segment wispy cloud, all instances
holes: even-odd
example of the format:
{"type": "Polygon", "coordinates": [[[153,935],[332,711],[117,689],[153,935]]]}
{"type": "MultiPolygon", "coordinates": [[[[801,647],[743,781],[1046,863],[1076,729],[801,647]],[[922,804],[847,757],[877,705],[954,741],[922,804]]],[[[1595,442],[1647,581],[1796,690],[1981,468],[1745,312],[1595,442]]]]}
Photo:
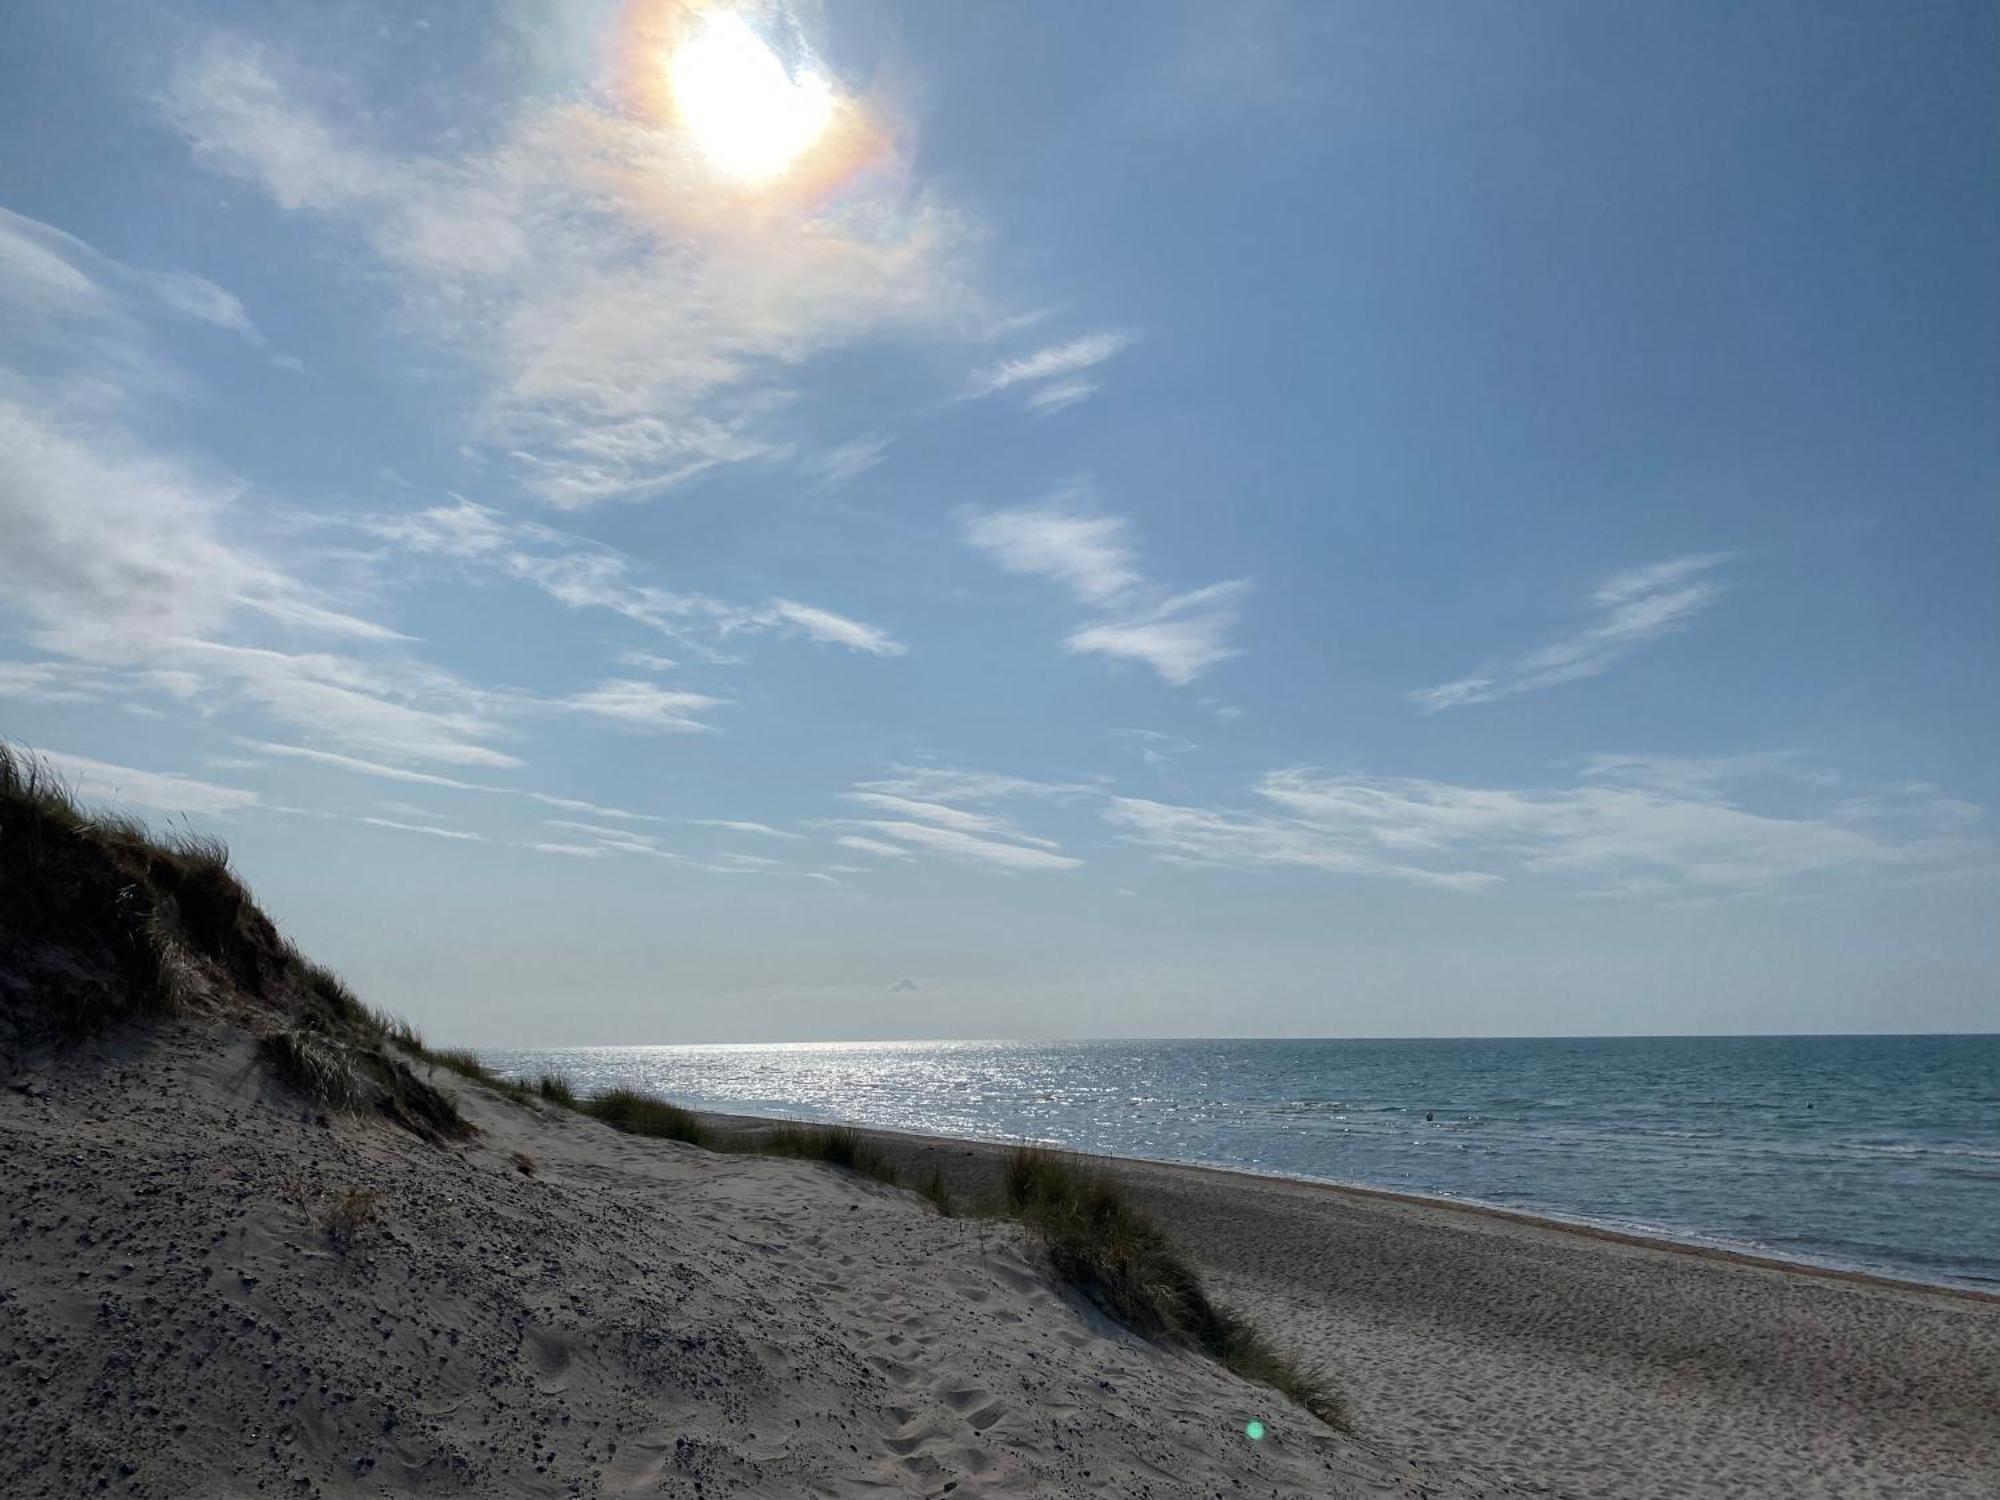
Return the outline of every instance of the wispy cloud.
{"type": "Polygon", "coordinates": [[[1694,617],[1718,600],[1726,586],[1709,575],[1730,557],[1727,553],[1686,555],[1611,576],[1588,596],[1593,615],[1581,628],[1517,657],[1497,663],[1465,677],[1406,695],[1426,714],[1546,689],[1602,674],[1621,658],[1644,644],[1687,628],[1694,617]]]}
{"type": "Polygon", "coordinates": [[[561,810],[626,821],[663,823],[666,818],[537,791],[468,781],[371,761],[359,757],[301,746],[245,738],[238,742],[263,754],[314,762],[358,774],[394,781],[516,797],[561,810]]]}
{"type": "Polygon", "coordinates": [[[376,816],[360,816],[353,821],[382,828],[431,836],[455,841],[484,842],[482,835],[468,831],[427,824],[419,824],[376,816]]]}
{"type": "Polygon", "coordinates": [[[1079,867],[1083,861],[1044,849],[984,838],[953,828],[929,823],[886,821],[858,821],[852,824],[880,836],[961,859],[1008,870],[1067,870],[1079,867]]]}
{"type": "Polygon", "coordinates": [[[800,468],[818,481],[821,488],[827,490],[842,490],[882,462],[893,443],[893,438],[864,436],[802,461],[800,468]]]}
{"type": "Polygon", "coordinates": [[[907,860],[913,858],[909,851],[893,843],[863,835],[848,834],[840,836],[834,841],[842,847],[881,858],[896,860],[907,860]]]}
{"type": "Polygon", "coordinates": [[[1082,377],[1120,355],[1136,341],[1137,335],[1129,331],[1106,330],[1042,348],[995,365],[974,375],[969,394],[982,397],[1025,386],[1025,405],[1036,414],[1047,415],[1088,398],[1100,388],[1097,382],[1082,377]]]}
{"type": "Polygon", "coordinates": [[[802,836],[797,833],[777,828],[762,822],[742,820],[712,819],[693,819],[688,821],[693,825],[786,840],[799,840],[802,836]]]}
{"type": "Polygon", "coordinates": [[[216,37],[180,62],[163,97],[165,114],[208,168],[255,185],[285,210],[322,217],[352,233],[401,288],[412,321],[459,354],[485,386],[470,434],[544,501],[564,509],[657,494],[717,466],[783,458],[794,446],[779,426],[796,368],[815,354],[887,332],[952,332],[968,306],[970,226],[962,214],[881,159],[856,164],[841,193],[773,196],[760,205],[760,233],[744,233],[734,192],[678,132],[659,128],[644,97],[596,103],[581,89],[535,96],[510,116],[435,151],[387,149],[313,101],[337,91],[336,83],[238,38],[216,37]]]}
{"type": "Polygon", "coordinates": [[[626,679],[613,679],[564,700],[569,708],[637,727],[672,733],[711,732],[714,727],[701,720],[699,716],[723,704],[723,700],[699,693],[664,689],[653,683],[626,679]]]}
{"type": "Polygon", "coordinates": [[[0,442],[0,601],[30,622],[33,645],[97,676],[135,707],[142,692],[205,699],[205,706],[247,700],[277,719],[388,758],[507,766],[514,759],[484,743],[499,734],[499,701],[409,657],[402,634],[349,611],[253,540],[242,481],[181,456],[160,451],[137,435],[186,384],[154,347],[150,318],[198,317],[246,338],[253,334],[233,298],[193,276],[123,269],[61,232],[9,214],[0,230],[0,442]],[[298,648],[301,639],[341,651],[298,648]]]}
{"type": "Polygon", "coordinates": [[[853,830],[838,839],[843,846],[882,857],[905,858],[910,848],[1011,871],[1051,871],[1077,868],[1083,861],[1061,853],[1058,841],[1028,832],[991,809],[989,804],[1006,799],[1060,795],[1065,788],[1021,778],[929,768],[904,769],[891,778],[862,783],[846,794],[845,799],[887,817],[833,820],[832,827],[853,830]]]}
{"type": "Polygon", "coordinates": [[[1770,774],[1768,761],[1724,757],[1706,765],[1678,757],[1662,776],[1645,757],[1617,757],[1579,784],[1543,789],[1493,788],[1407,778],[1375,778],[1297,770],[1268,773],[1254,788],[1266,810],[1220,810],[1123,797],[1109,798],[1104,817],[1121,836],[1169,861],[1245,868],[1287,866],[1475,891],[1507,881],[1558,880],[1593,895],[1690,897],[1749,893],[1840,877],[1878,874],[1886,868],[1985,857],[1986,842],[1973,831],[1979,812],[1924,789],[1904,789],[1859,810],[1853,798],[1820,796],[1815,806],[1778,811],[1746,805],[1751,783],[1770,774]]]}
{"type": "Polygon", "coordinates": [[[1112,730],[1113,735],[1132,744],[1145,764],[1154,767],[1167,765],[1177,758],[1197,751],[1200,747],[1194,743],[1160,731],[1136,728],[1112,730]]]}
{"type": "Polygon", "coordinates": [[[48,763],[81,798],[90,801],[142,807],[173,813],[218,814],[253,808],[262,800],[256,792],[169,773],[154,772],[53,750],[37,749],[32,753],[48,763]]]}
{"type": "Polygon", "coordinates": [[[847,799],[875,810],[922,821],[963,833],[982,836],[996,836],[1048,849],[1059,847],[1054,841],[1026,834],[1006,820],[990,814],[975,812],[935,802],[924,801],[878,792],[858,791],[847,793],[847,799]]]}
{"type": "Polygon", "coordinates": [[[892,656],[904,654],[907,648],[881,629],[823,609],[780,598],[756,617],[760,626],[765,614],[776,621],[781,629],[801,633],[813,640],[875,655],[892,656]]]}
{"type": "Polygon", "coordinates": [[[537,852],[570,858],[595,859],[603,857],[611,851],[600,845],[587,845],[554,841],[530,841],[521,843],[521,847],[537,852]]]}
{"type": "MultiPolygon", "coordinates": [[[[719,644],[731,636],[768,632],[784,637],[801,637],[871,655],[898,656],[907,649],[884,629],[817,606],[782,598],[753,606],[734,605],[702,594],[666,589],[643,579],[641,565],[617,550],[544,524],[511,518],[496,509],[461,499],[417,511],[367,517],[360,524],[368,534],[396,545],[404,557],[438,560],[474,580],[507,580],[530,585],[567,608],[603,610],[677,641],[699,660],[724,661],[719,644]]],[[[644,664],[657,669],[671,668],[672,661],[655,657],[644,664]]]]}
{"type": "Polygon", "coordinates": [[[1070,632],[1064,641],[1066,651],[1142,662],[1175,687],[1189,684],[1216,664],[1241,653],[1228,639],[1239,618],[1240,603],[1252,587],[1247,580],[1233,580],[1177,594],[1149,581],[1139,568],[1128,520],[1083,509],[1080,496],[1074,492],[1048,504],[967,514],[964,520],[965,540],[1007,572],[1043,577],[1066,588],[1080,603],[1097,611],[1096,617],[1070,632]]]}

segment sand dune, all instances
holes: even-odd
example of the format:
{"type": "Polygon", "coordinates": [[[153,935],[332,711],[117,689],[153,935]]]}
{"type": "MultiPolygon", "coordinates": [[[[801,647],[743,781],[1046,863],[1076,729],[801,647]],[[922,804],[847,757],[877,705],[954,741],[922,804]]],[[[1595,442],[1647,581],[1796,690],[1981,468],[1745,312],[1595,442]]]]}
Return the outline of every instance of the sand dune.
{"type": "MultiPolygon", "coordinates": [[[[1169,1224],[1218,1292],[1337,1375],[1361,1433],[1447,1472],[1572,1496],[2000,1496],[2000,1299],[1856,1277],[1824,1275],[1397,1197],[1197,1168],[1114,1161],[1108,1164],[1144,1207],[1169,1224]]],[[[1001,1148],[872,1131],[913,1172],[936,1163],[968,1189],[994,1171],[1001,1148]]]]}
{"type": "Polygon", "coordinates": [[[9,1228],[0,1257],[0,1492],[12,1497],[453,1494],[487,1496],[954,1496],[1475,1495],[1507,1492],[1450,1465],[1411,1461],[1379,1438],[1343,1436],[1204,1360],[1144,1343],[1064,1293],[1014,1226],[942,1217],[917,1197],[817,1164],[728,1155],[621,1135],[582,1115],[505,1101],[439,1073],[481,1133],[469,1146],[433,1146],[370,1117],[321,1118],[269,1077],[241,1029],[204,1021],[43,1058],[0,1091],[0,1209],[9,1228]],[[345,1244],[326,1219],[349,1187],[380,1195],[345,1244]],[[1244,1436],[1250,1418],[1269,1424],[1261,1443],[1244,1436]]]}

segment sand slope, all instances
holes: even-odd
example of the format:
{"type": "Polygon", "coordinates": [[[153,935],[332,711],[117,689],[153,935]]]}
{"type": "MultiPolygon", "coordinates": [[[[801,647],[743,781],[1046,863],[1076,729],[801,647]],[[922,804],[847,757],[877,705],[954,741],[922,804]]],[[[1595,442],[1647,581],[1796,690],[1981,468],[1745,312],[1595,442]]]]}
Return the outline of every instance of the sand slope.
{"type": "MultiPolygon", "coordinates": [[[[1648,1243],[1629,1243],[1536,1221],[1345,1189],[1196,1168],[1108,1161],[1136,1199],[1171,1228],[1217,1292],[1337,1374],[1361,1433],[1447,1472],[1488,1475],[1533,1491],[1597,1497],[2000,1497],[2000,1300],[1858,1278],[1818,1275],[1648,1243]]],[[[988,1179],[1003,1151],[991,1146],[871,1131],[913,1173],[937,1164],[966,1187],[988,1179]]]]}
{"type": "Polygon", "coordinates": [[[0,1093],[0,1422],[0,1493],[11,1497],[316,1495],[1023,1496],[1464,1495],[1504,1493],[1452,1468],[1409,1462],[1367,1438],[1346,1438],[1206,1362],[1145,1345],[1063,1295],[1011,1227],[942,1218],[917,1199],[815,1164],[735,1157],[618,1135],[594,1121],[455,1089],[482,1134],[470,1147],[437,1148],[367,1118],[317,1119],[265,1075],[244,1032],[222,1023],[179,1024],[29,1064],[0,1093]],[[342,1252],[318,1221],[349,1186],[380,1192],[379,1213],[342,1252]],[[1253,1415],[1271,1424],[1262,1444],[1241,1435],[1253,1415]]]}

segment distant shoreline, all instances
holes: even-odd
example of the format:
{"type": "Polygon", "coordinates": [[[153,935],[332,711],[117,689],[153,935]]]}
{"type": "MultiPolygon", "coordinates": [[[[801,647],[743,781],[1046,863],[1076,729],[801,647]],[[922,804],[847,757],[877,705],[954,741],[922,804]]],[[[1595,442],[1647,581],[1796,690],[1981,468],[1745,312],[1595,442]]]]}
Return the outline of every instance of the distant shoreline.
{"type": "MultiPolygon", "coordinates": [[[[1484,1216],[1610,1243],[1816,1277],[1860,1283],[1895,1290],[1945,1294],[1982,1302],[2000,1303],[2000,1285],[1992,1289],[1794,1257],[1732,1245],[1643,1232],[1593,1220],[1347,1181],[1181,1160],[1073,1150],[1077,1154],[1114,1168],[1128,1166],[1200,1174],[1230,1181],[1279,1183],[1303,1189],[1436,1210],[1484,1216]]],[[[875,1126],[847,1121],[873,1139],[906,1143],[913,1147],[959,1146],[999,1154],[1012,1149],[1014,1142],[875,1126]]],[[[701,1107],[696,1112],[725,1131],[799,1122],[802,1117],[766,1116],[701,1107]]]]}

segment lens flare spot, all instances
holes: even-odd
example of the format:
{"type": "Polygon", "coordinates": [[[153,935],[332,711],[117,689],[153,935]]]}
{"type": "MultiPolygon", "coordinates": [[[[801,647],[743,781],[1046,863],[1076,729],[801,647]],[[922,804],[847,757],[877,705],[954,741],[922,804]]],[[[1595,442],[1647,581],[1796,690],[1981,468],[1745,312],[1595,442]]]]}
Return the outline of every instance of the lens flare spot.
{"type": "Polygon", "coordinates": [[[830,83],[819,74],[803,70],[793,73],[773,50],[738,14],[722,9],[709,12],[699,30],[675,49],[666,66],[678,115],[699,149],[719,171],[747,183],[766,182],[783,174],[822,136],[834,115],[835,97],[830,83]]]}
{"type": "Polygon", "coordinates": [[[1245,1431],[1246,1437],[1252,1441],[1261,1441],[1267,1432],[1263,1422],[1253,1419],[1246,1424],[1245,1431]]]}

